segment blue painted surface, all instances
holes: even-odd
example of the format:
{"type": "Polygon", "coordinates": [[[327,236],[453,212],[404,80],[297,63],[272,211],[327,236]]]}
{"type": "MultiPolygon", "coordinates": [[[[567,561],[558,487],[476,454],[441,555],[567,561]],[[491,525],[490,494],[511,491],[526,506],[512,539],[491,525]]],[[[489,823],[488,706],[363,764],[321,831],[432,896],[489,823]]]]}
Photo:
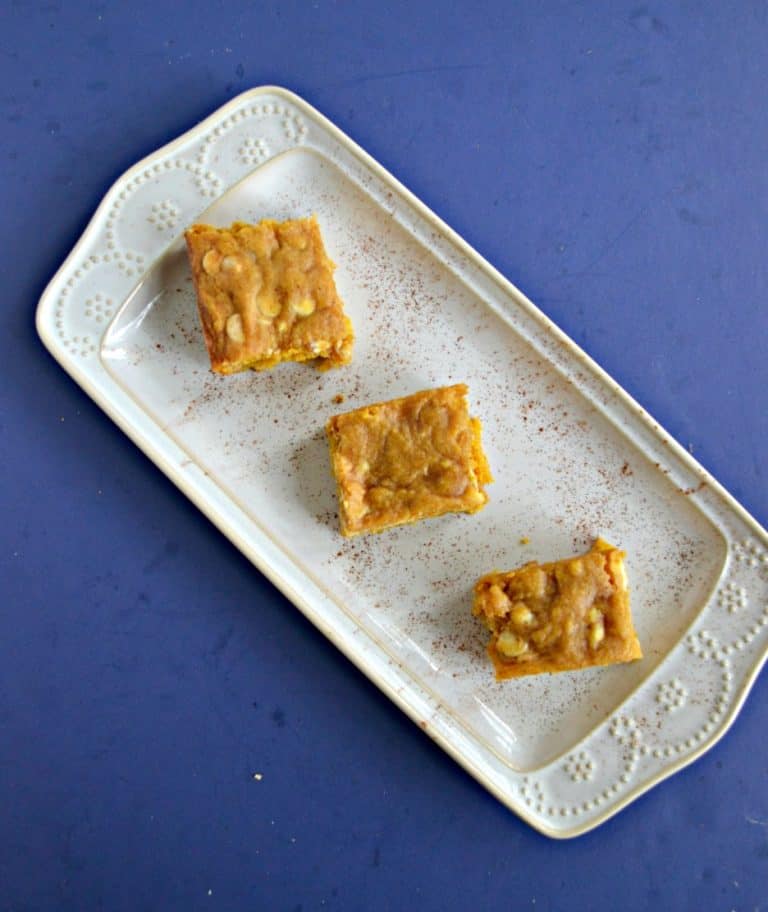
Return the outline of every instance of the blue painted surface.
{"type": "Polygon", "coordinates": [[[126,168],[248,86],[275,82],[298,91],[357,140],[534,299],[714,473],[764,525],[768,522],[767,450],[768,240],[768,9],[764,3],[475,3],[457,13],[446,4],[348,3],[6,3],[0,32],[2,253],[0,441],[3,516],[0,533],[0,910],[400,909],[768,909],[768,691],[764,674],[730,734],[716,749],[590,835],[558,845],[534,833],[475,784],[337,653],[160,474],[43,351],[32,326],[36,301],[111,182],[126,168]]]}

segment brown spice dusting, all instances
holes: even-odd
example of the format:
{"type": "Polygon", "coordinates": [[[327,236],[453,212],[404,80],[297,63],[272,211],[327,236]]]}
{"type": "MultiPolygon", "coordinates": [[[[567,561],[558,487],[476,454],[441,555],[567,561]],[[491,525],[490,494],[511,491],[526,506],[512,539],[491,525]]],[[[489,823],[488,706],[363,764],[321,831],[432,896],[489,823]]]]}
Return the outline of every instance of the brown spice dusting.
{"type": "Polygon", "coordinates": [[[704,479],[697,486],[688,488],[680,489],[683,495],[688,496],[697,493],[705,487],[706,487],[707,483],[704,479]]]}
{"type": "MultiPolygon", "coordinates": [[[[268,496],[306,521],[328,546],[319,573],[324,585],[353,595],[348,605],[360,627],[386,618],[387,628],[416,644],[435,664],[435,692],[455,712],[468,692],[513,729],[520,725],[523,747],[510,749],[510,762],[518,762],[539,735],[558,749],[564,746],[558,732],[561,714],[579,711],[577,728],[584,730],[625,694],[605,688],[592,692],[588,683],[562,693],[539,680],[541,715],[534,733],[518,720],[532,694],[517,688],[501,696],[487,674],[483,632],[468,612],[468,586],[478,569],[504,566],[509,556],[527,556],[513,530],[525,521],[520,501],[499,491],[499,524],[490,515],[436,519],[433,527],[392,529],[388,538],[340,541],[325,439],[316,437],[317,413],[330,414],[339,379],[290,366],[272,375],[241,375],[224,385],[209,379],[189,278],[181,281],[186,299],[179,304],[163,357],[158,359],[153,338],[143,351],[170,377],[178,369],[186,379],[177,430],[186,443],[199,428],[209,430],[222,456],[212,475],[236,486],[242,470],[246,489],[268,496]]],[[[545,342],[531,347],[514,331],[500,330],[498,346],[489,330],[497,325],[493,316],[481,318],[484,334],[477,339],[480,361],[469,370],[486,400],[517,424],[515,446],[546,470],[522,479],[526,505],[550,489],[553,539],[579,552],[597,532],[631,529],[635,507],[659,524],[676,548],[661,564],[671,581],[663,595],[677,608],[669,639],[691,618],[692,595],[704,572],[703,541],[681,539],[681,528],[667,526],[671,497],[656,492],[658,471],[631,455],[636,449],[619,439],[598,412],[606,394],[593,390],[595,405],[553,377],[545,342]],[[621,466],[632,457],[631,478],[621,466]]],[[[345,370],[345,401],[360,404],[412,392],[416,388],[469,380],[449,356],[461,345],[473,359],[476,341],[466,330],[475,320],[451,312],[452,282],[443,279],[443,267],[415,256],[402,268],[397,253],[400,229],[394,222],[374,239],[365,221],[342,233],[336,249],[349,288],[357,292],[359,305],[371,319],[366,355],[382,367],[373,377],[356,361],[345,370]],[[420,346],[427,325],[435,348],[422,360],[420,346]]],[[[648,598],[648,612],[658,611],[656,568],[636,559],[633,578],[648,598]]],[[[509,428],[486,421],[487,439],[497,452],[506,452],[509,428]]],[[[548,550],[548,534],[537,527],[530,533],[548,550]]],[[[590,374],[573,370],[577,384],[591,384],[590,374]]],[[[664,642],[648,654],[654,663],[667,646],[664,642]]],[[[469,312],[483,312],[484,305],[467,301],[469,312]]],[[[683,487],[668,486],[678,500],[683,487]]],[[[700,480],[691,474],[686,482],[692,486],[700,480]]]]}

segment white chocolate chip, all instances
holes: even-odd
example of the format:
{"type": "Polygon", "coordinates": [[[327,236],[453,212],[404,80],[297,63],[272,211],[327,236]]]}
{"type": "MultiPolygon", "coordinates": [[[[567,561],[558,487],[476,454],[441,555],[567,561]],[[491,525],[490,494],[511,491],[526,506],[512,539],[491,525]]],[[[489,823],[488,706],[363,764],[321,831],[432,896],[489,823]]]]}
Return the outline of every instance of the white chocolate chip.
{"type": "Polygon", "coordinates": [[[279,300],[275,297],[269,296],[271,297],[263,297],[258,300],[258,307],[262,314],[266,317],[272,318],[278,315],[281,310],[281,305],[279,300]]]}
{"type": "Polygon", "coordinates": [[[523,626],[529,625],[533,622],[534,618],[533,612],[523,603],[518,603],[513,606],[510,615],[512,620],[515,624],[523,626]]]}
{"type": "Polygon", "coordinates": [[[588,623],[593,624],[599,621],[602,621],[603,616],[601,611],[595,607],[592,607],[589,611],[587,615],[587,619],[588,623]]]}
{"type": "Polygon", "coordinates": [[[298,315],[304,317],[311,315],[315,311],[316,305],[314,299],[310,296],[304,296],[306,297],[297,298],[292,301],[292,310],[298,315]]]}
{"type": "Polygon", "coordinates": [[[202,266],[205,272],[209,274],[212,274],[218,271],[222,257],[218,250],[212,248],[206,252],[202,259],[202,266]]]}
{"type": "Polygon", "coordinates": [[[228,255],[221,260],[220,267],[221,270],[225,271],[238,273],[242,271],[244,267],[242,260],[238,257],[233,255],[228,255]]]}
{"type": "Polygon", "coordinates": [[[588,633],[588,639],[589,645],[592,650],[596,649],[605,638],[605,629],[602,620],[600,620],[590,625],[588,633]]]}
{"type": "Polygon", "coordinates": [[[547,574],[539,567],[534,567],[532,571],[530,579],[530,593],[533,598],[541,598],[545,595],[547,587],[547,574]]]}
{"type": "Polygon", "coordinates": [[[505,630],[500,633],[496,642],[496,649],[503,655],[510,658],[515,658],[526,652],[528,648],[527,642],[523,639],[510,631],[505,630]]]}
{"type": "Polygon", "coordinates": [[[510,601],[499,585],[493,584],[488,591],[488,598],[494,614],[503,615],[507,613],[510,605],[510,601]]]}
{"type": "Polygon", "coordinates": [[[241,315],[238,313],[234,313],[227,319],[226,326],[226,332],[229,339],[236,343],[242,343],[245,341],[245,337],[242,319],[241,315]]]}

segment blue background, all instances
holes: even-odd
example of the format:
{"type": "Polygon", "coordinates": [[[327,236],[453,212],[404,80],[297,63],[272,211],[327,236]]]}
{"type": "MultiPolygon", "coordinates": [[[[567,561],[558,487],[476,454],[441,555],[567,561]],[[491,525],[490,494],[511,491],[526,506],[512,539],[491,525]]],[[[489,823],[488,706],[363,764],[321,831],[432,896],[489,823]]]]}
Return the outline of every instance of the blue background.
{"type": "Polygon", "coordinates": [[[767,445],[768,8],[764,2],[478,2],[458,4],[339,2],[5,3],[0,34],[1,151],[0,500],[0,910],[479,909],[764,909],[768,900],[768,684],[763,674],[730,734],[710,753],[589,835],[561,844],[540,836],[499,805],[388,702],[211,526],[54,363],[34,335],[34,309],[44,286],[76,241],[106,189],[122,171],[247,87],[276,82],[297,91],[345,130],[527,293],[710,469],[764,525],[768,522],[767,445]]]}

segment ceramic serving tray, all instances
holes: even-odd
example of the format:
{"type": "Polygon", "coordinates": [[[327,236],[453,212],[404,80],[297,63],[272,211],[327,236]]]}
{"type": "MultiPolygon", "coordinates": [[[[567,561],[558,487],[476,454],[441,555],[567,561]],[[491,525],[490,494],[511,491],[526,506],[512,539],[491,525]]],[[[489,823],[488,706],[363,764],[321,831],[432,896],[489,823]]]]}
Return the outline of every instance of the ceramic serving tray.
{"type": "Polygon", "coordinates": [[[657,423],[528,300],[368,155],[308,104],[283,88],[263,87],[241,94],[193,129],[136,165],[116,182],[40,301],[36,324],[49,351],[106,412],[294,604],[429,735],[509,808],[550,837],[571,837],[591,829],[712,746],[731,724],[764,660],[768,646],[768,536],[657,423]],[[234,220],[301,217],[316,212],[357,337],[352,365],[325,373],[297,364],[227,377],[209,372],[181,231],[197,219],[224,226],[234,220]],[[495,478],[488,506],[477,515],[453,515],[347,541],[340,536],[323,424],[335,412],[457,381],[469,384],[470,409],[483,420],[485,446],[495,478]],[[486,632],[471,615],[471,586],[482,572],[577,554],[599,535],[626,550],[635,624],[646,656],[636,664],[496,683],[485,651],[486,632]]]}

